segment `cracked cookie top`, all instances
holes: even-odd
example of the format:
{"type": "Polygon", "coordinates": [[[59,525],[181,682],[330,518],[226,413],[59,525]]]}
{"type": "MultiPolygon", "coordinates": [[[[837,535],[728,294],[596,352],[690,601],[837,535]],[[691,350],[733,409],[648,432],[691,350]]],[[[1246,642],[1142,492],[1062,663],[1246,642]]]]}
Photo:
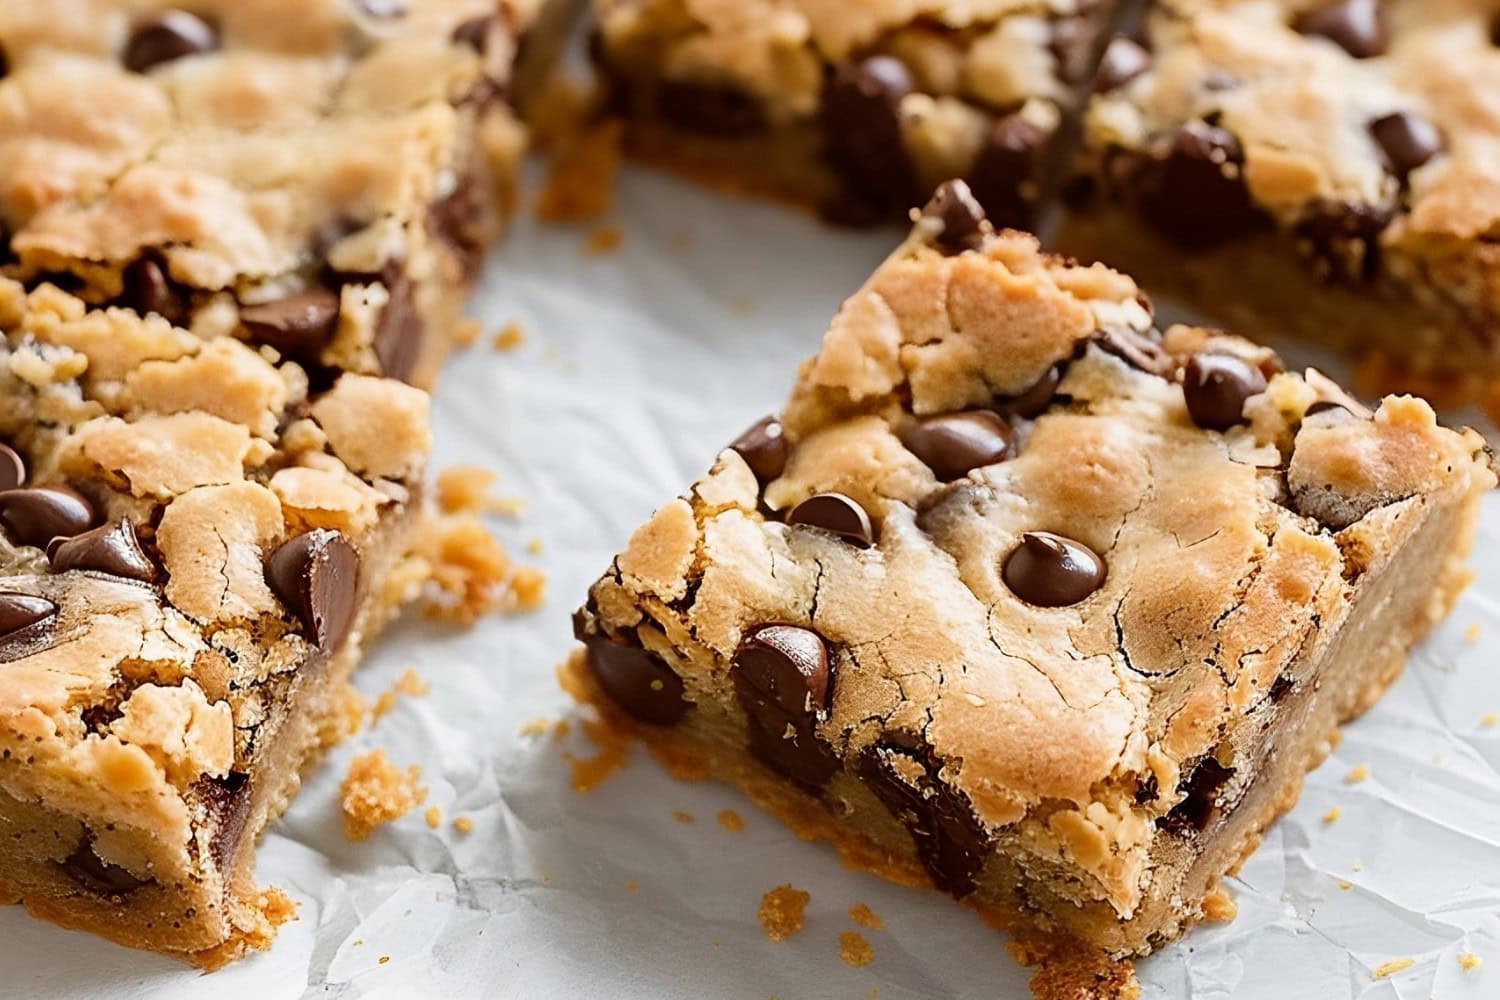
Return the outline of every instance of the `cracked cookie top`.
{"type": "Polygon", "coordinates": [[[919,815],[940,832],[917,843],[939,887],[967,892],[991,838],[1014,837],[1025,849],[1082,875],[1086,893],[1131,913],[1154,839],[1204,824],[1219,792],[1230,793],[1250,769],[1239,737],[1258,729],[1342,622],[1363,573],[1389,559],[1427,504],[1462,497],[1495,484],[1480,437],[1439,427],[1427,404],[1402,396],[1369,411],[1315,371],[1286,372],[1272,351],[1216,331],[1180,326],[1158,331],[1147,300],[1126,276],[1044,255],[1030,235],[993,231],[960,182],[942,188],[907,240],[842,307],[779,417],[763,421],[721,454],[711,472],[637,531],[577,618],[600,685],[638,719],[665,725],[725,703],[744,707],[752,752],[803,788],[832,795],[837,771],[855,774],[899,815],[919,815]]]}

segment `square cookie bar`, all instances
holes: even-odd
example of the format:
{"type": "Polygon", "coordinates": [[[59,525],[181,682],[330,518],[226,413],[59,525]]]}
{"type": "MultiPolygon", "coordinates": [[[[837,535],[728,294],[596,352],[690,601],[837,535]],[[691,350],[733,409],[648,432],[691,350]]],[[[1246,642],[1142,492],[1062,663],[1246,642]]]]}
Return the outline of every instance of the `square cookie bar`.
{"type": "Polygon", "coordinates": [[[1133,66],[1094,94],[1085,118],[1082,175],[1059,244],[1062,250],[1129,270],[1158,292],[1193,304],[1250,336],[1293,336],[1371,356],[1371,372],[1382,355],[1407,386],[1423,375],[1450,382],[1460,400],[1500,375],[1500,10],[1493,0],[1157,0],[1136,37],[1113,40],[1106,63],[1133,66]]]}
{"type": "Polygon", "coordinates": [[[1042,191],[1048,152],[1064,116],[1092,72],[1094,50],[1113,3],[1096,0],[1011,0],[999,4],[924,0],[914,3],[845,3],[808,0],[740,3],[717,0],[595,0],[595,53],[616,110],[626,117],[628,144],[642,157],[717,183],[816,205],[830,218],[857,223],[900,220],[945,178],[965,177],[999,224],[1028,225],[1042,191]]]}
{"type": "Polygon", "coordinates": [[[779,417],[763,420],[719,455],[711,471],[637,530],[574,619],[581,648],[562,671],[569,689],[683,768],[733,782],[806,835],[831,839],[854,865],[947,892],[996,917],[1027,945],[1119,959],[1152,951],[1226,903],[1216,883],[1252,850],[1269,822],[1295,801],[1304,773],[1326,755],[1335,726],[1372,703],[1400,670],[1410,647],[1445,613],[1464,584],[1480,497],[1496,480],[1480,436],[1439,426],[1425,402],[1388,397],[1372,413],[1316,371],[1286,372],[1272,351],[1212,329],[1155,327],[1148,300],[1125,275],[1043,254],[1030,235],[993,231],[960,181],[943,185],[907,240],[840,310],[779,417]]]}
{"type": "Polygon", "coordinates": [[[505,211],[521,134],[506,104],[510,65],[530,8],[481,0],[195,2],[191,13],[159,4],[63,0],[0,5],[0,410],[0,898],[58,923],[211,966],[268,943],[291,902],[253,879],[254,841],[298,789],[301,769],[349,727],[352,693],[347,679],[363,647],[423,579],[421,562],[406,559],[428,448],[428,394],[404,381],[427,382],[446,348],[465,290],[505,211]]]}

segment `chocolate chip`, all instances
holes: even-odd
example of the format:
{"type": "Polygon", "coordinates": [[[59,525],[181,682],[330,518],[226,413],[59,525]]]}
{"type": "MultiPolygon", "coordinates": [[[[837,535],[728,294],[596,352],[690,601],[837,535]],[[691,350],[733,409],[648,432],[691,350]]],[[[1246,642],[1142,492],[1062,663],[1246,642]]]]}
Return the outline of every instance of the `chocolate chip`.
{"type": "Polygon", "coordinates": [[[1344,422],[1361,418],[1346,403],[1333,400],[1321,399],[1314,402],[1304,411],[1303,422],[1317,415],[1327,414],[1326,420],[1336,422],[1344,422]]]}
{"type": "Polygon", "coordinates": [[[248,820],[253,786],[249,773],[231,770],[221,777],[206,775],[193,783],[212,825],[210,848],[217,866],[222,872],[232,864],[248,820]]]}
{"type": "Polygon", "coordinates": [[[1031,387],[1019,394],[999,401],[999,405],[1008,413],[1025,418],[1036,417],[1047,409],[1054,398],[1062,377],[1062,365],[1052,365],[1031,387]]]}
{"type": "Polygon", "coordinates": [[[1152,56],[1143,46],[1128,37],[1117,36],[1111,40],[1103,53],[1095,79],[1094,93],[1105,93],[1124,85],[1147,71],[1152,63],[1152,56]]]}
{"type": "Polygon", "coordinates": [[[780,477],[785,469],[789,449],[785,438],[783,425],[776,416],[766,416],[743,433],[731,443],[730,447],[742,457],[762,486],[780,477]]]}
{"type": "Polygon", "coordinates": [[[183,319],[183,300],[178,290],[170,280],[162,264],[153,256],[143,256],[131,263],[123,272],[123,288],[120,303],[142,315],[154,313],[174,323],[183,319]]]}
{"type": "Polygon", "coordinates": [[[285,355],[303,363],[315,363],[320,353],[332,338],[339,317],[340,303],[339,294],[321,285],[273,301],[242,306],[239,319],[252,339],[270,346],[285,355]]]}
{"type": "Polygon", "coordinates": [[[982,204],[996,228],[1029,228],[1034,220],[1034,207],[1031,198],[1041,157],[1048,144],[1049,134],[1018,112],[997,117],[991,124],[971,170],[969,179],[973,195],[982,204]]]}
{"type": "Polygon", "coordinates": [[[53,571],[89,570],[149,583],[157,578],[157,568],[141,546],[131,521],[122,519],[65,539],[57,537],[48,547],[47,553],[53,571]]]}
{"type": "Polygon", "coordinates": [[[7,647],[26,638],[25,634],[34,627],[55,617],[59,608],[55,603],[44,598],[17,592],[0,592],[0,643],[7,647]]]}
{"type": "Polygon", "coordinates": [[[1183,391],[1189,415],[1199,427],[1222,432],[1244,422],[1243,410],[1246,400],[1266,390],[1267,380],[1259,369],[1238,357],[1223,354],[1201,353],[1192,357],[1185,367],[1183,375],[1183,391]]]}
{"type": "Polygon", "coordinates": [[[1492,17],[1489,28],[1489,37],[1492,44],[1500,47],[1500,12],[1492,17]]]}
{"type": "Polygon", "coordinates": [[[1337,284],[1367,284],[1378,276],[1381,254],[1381,236],[1394,217],[1394,208],[1317,199],[1305,209],[1303,218],[1294,227],[1299,251],[1311,256],[1322,279],[1337,284]]]}
{"type": "Polygon", "coordinates": [[[26,468],[25,463],[20,454],[8,444],[0,442],[0,491],[6,491],[18,488],[26,481],[26,468]]]}
{"type": "Polygon", "coordinates": [[[678,127],[701,134],[729,137],[752,135],[764,129],[766,120],[759,102],[741,89],[727,85],[685,81],[668,81],[661,86],[656,95],[658,109],[663,119],[678,127]]]}
{"type": "Polygon", "coordinates": [[[492,211],[472,171],[466,171],[459,176],[452,191],[431,203],[427,213],[429,229],[458,252],[466,280],[473,281],[477,276],[489,243],[492,211]]]}
{"type": "Polygon", "coordinates": [[[74,880],[99,895],[118,896],[127,894],[147,884],[149,880],[140,879],[122,867],[103,860],[93,850],[93,834],[86,834],[78,846],[59,866],[74,880]]]}
{"type": "Polygon", "coordinates": [[[1020,543],[1005,560],[1002,574],[1005,584],[1020,598],[1033,606],[1053,608],[1076,604],[1098,590],[1107,576],[1103,559],[1083,543],[1049,532],[1025,532],[1020,543]]]}
{"type": "Polygon", "coordinates": [[[406,381],[411,381],[423,353],[424,327],[413,297],[410,283],[398,265],[391,265],[381,277],[390,296],[375,330],[373,346],[385,376],[406,381]]]}
{"type": "Polygon", "coordinates": [[[811,497],[796,505],[786,516],[786,524],[816,528],[830,532],[859,548],[866,548],[873,542],[874,533],[868,513],[853,499],[841,493],[823,493],[811,497]]]}
{"type": "Polygon", "coordinates": [[[817,722],[825,716],[831,697],[831,666],[827,645],[819,634],[805,627],[778,624],[758,627],[744,636],[731,663],[731,674],[739,701],[748,716],[751,752],[764,763],[811,792],[821,789],[840,767],[840,760],[814,730],[817,722]]]}
{"type": "Polygon", "coordinates": [[[45,487],[8,490],[0,494],[0,523],[13,543],[45,548],[53,538],[78,535],[94,525],[96,516],[93,507],[85,498],[65,487],[45,487]]]}
{"type": "Polygon", "coordinates": [[[10,66],[8,55],[3,45],[0,45],[0,78],[3,78],[9,74],[10,66]]]}
{"type": "Polygon", "coordinates": [[[692,705],[683,698],[684,686],[680,677],[666,664],[636,643],[614,640],[603,636],[585,638],[589,665],[602,689],[620,708],[641,722],[663,726],[677,723],[692,705]]]}
{"type": "Polygon", "coordinates": [[[1166,378],[1175,371],[1176,361],[1152,337],[1128,327],[1108,327],[1098,332],[1093,340],[1103,351],[1123,360],[1128,364],[1144,372],[1166,378]]]}
{"type": "Polygon", "coordinates": [[[940,221],[943,227],[935,236],[933,242],[938,248],[951,255],[967,250],[979,250],[993,231],[983,209],[964,181],[955,179],[942,183],[923,209],[922,216],[940,221]]]}
{"type": "Polygon", "coordinates": [[[940,481],[947,482],[964,477],[972,470],[1001,462],[1011,455],[1012,433],[1010,427],[998,414],[988,410],[974,410],[920,418],[902,425],[898,432],[903,444],[919,459],[930,468],[940,481]]]}
{"type": "Polygon", "coordinates": [[[1138,781],[1133,797],[1136,804],[1143,805],[1155,800],[1158,794],[1158,782],[1155,772],[1148,772],[1138,781]]]}
{"type": "Polygon", "coordinates": [[[310,642],[322,649],[336,649],[345,637],[354,618],[360,566],[358,553],[342,533],[329,529],[316,529],[290,539],[275,550],[266,562],[265,575],[271,590],[299,619],[310,642]]]}
{"type": "Polygon", "coordinates": [[[182,10],[169,9],[154,18],[136,25],[133,29],[122,57],[124,65],[133,72],[144,73],[158,65],[187,56],[212,52],[220,46],[217,31],[200,17],[182,10]]]}
{"type": "Polygon", "coordinates": [[[1418,114],[1402,111],[1383,116],[1369,123],[1369,132],[1383,153],[1388,168],[1393,175],[1405,182],[1410,173],[1444,150],[1445,144],[1442,134],[1430,120],[1418,114]]]}
{"type": "Polygon", "coordinates": [[[1234,769],[1222,765],[1210,754],[1201,759],[1191,770],[1178,789],[1185,797],[1166,814],[1157,820],[1158,827],[1183,835],[1190,831],[1202,832],[1220,811],[1219,794],[1234,773],[1234,769]]]}
{"type": "Polygon", "coordinates": [[[1135,178],[1140,204],[1148,223],[1186,248],[1204,248],[1266,228],[1269,220],[1256,206],[1243,179],[1243,153],[1237,140],[1228,131],[1203,121],[1193,121],[1152,141],[1148,157],[1135,178]]]}
{"type": "Polygon", "coordinates": [[[467,20],[459,24],[453,31],[451,37],[454,43],[469,47],[482,56],[486,53],[492,32],[496,26],[497,18],[493,15],[484,15],[467,20]]]}
{"type": "Polygon", "coordinates": [[[1306,14],[1295,21],[1295,29],[1302,34],[1324,37],[1334,42],[1355,58],[1360,59],[1381,55],[1386,51],[1388,35],[1381,12],[1379,0],[1339,0],[1306,14]]]}
{"type": "Polygon", "coordinates": [[[846,194],[867,206],[874,214],[891,216],[904,211],[916,199],[916,174],[903,142],[898,114],[899,101],[914,89],[913,77],[902,62],[890,56],[874,56],[855,63],[844,64],[828,77],[823,89],[819,119],[826,161],[843,183],[846,194]]]}
{"type": "Polygon", "coordinates": [[[960,899],[974,891],[989,845],[983,826],[977,820],[965,795],[940,780],[941,764],[930,747],[917,738],[891,733],[884,742],[871,745],[860,758],[858,775],[887,809],[907,828],[919,857],[936,887],[960,899]]]}

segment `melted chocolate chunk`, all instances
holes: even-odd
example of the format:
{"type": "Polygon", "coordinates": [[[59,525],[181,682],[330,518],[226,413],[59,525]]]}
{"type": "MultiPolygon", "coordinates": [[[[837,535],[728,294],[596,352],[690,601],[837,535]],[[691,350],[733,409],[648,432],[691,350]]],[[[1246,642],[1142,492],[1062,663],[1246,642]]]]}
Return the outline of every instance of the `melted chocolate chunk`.
{"type": "Polygon", "coordinates": [[[340,308],[339,293],[322,285],[274,301],[242,306],[240,312],[240,321],[253,340],[269,345],[284,355],[304,364],[316,363],[321,352],[331,339],[337,324],[340,308]]]}
{"type": "Polygon", "coordinates": [[[868,514],[855,500],[841,493],[826,493],[813,496],[796,505],[787,515],[786,523],[790,525],[811,527],[830,532],[859,548],[866,548],[874,541],[874,531],[868,514]]]}
{"type": "Polygon", "coordinates": [[[0,524],[13,543],[45,549],[54,538],[68,538],[84,532],[95,524],[96,515],[91,503],[74,491],[65,487],[40,487],[8,490],[0,493],[0,524]]]}
{"type": "Polygon", "coordinates": [[[1034,208],[1028,194],[1034,187],[1033,182],[1050,135],[1019,112],[997,117],[992,123],[971,170],[970,185],[976,198],[985,208],[996,227],[1029,228],[1033,222],[1034,208]]]}
{"type": "Polygon", "coordinates": [[[9,74],[10,66],[8,55],[3,45],[0,45],[0,80],[9,74]]]}
{"type": "Polygon", "coordinates": [[[584,639],[588,654],[588,663],[601,688],[624,711],[641,722],[662,726],[678,722],[692,705],[685,699],[683,681],[670,667],[638,644],[601,636],[592,636],[584,639]]]}
{"type": "Polygon", "coordinates": [[[1002,573],[1003,582],[1022,600],[1037,607],[1054,608],[1076,604],[1098,590],[1106,578],[1104,559],[1083,543],[1049,532],[1026,532],[1018,545],[1005,560],[1002,573]]]}
{"type": "Polygon", "coordinates": [[[1176,366],[1174,359],[1152,337],[1127,327],[1110,327],[1102,330],[1095,336],[1094,343],[1107,353],[1119,358],[1141,371],[1165,378],[1170,377],[1176,366]]]}
{"type": "Polygon", "coordinates": [[[1209,353],[1201,353],[1192,357],[1184,369],[1183,380],[1184,395],[1189,415],[1198,426],[1209,430],[1224,431],[1246,421],[1243,412],[1245,402],[1266,389],[1267,379],[1258,368],[1235,356],[1209,353]]]}
{"type": "Polygon", "coordinates": [[[24,484],[26,477],[26,465],[20,454],[10,445],[0,442],[0,492],[16,489],[24,484]]]}
{"type": "Polygon", "coordinates": [[[1221,791],[1234,773],[1234,769],[1222,765],[1210,754],[1198,761],[1178,788],[1186,796],[1165,815],[1157,819],[1157,827],[1182,835],[1192,832],[1202,832],[1220,812],[1219,797],[1221,791]]]}
{"type": "Polygon", "coordinates": [[[916,173],[903,144],[898,114],[899,101],[914,89],[913,77],[902,62],[890,56],[875,56],[839,67],[824,84],[820,112],[820,129],[823,139],[825,159],[844,184],[845,193],[876,216],[895,216],[916,200],[916,173]]]}
{"type": "Polygon", "coordinates": [[[1148,223],[1185,248],[1205,248],[1267,228],[1270,222],[1255,204],[1243,179],[1243,153],[1237,140],[1228,131],[1203,121],[1193,121],[1155,140],[1135,176],[1139,203],[1148,223]]]}
{"type": "Polygon", "coordinates": [[[963,251],[980,249],[993,232],[983,209],[966,183],[961,180],[950,180],[941,184],[923,209],[922,216],[939,220],[943,228],[933,239],[934,245],[947,254],[952,255],[963,251]]]}
{"type": "Polygon", "coordinates": [[[35,637],[39,626],[54,619],[58,611],[57,604],[47,599],[27,594],[14,592],[0,592],[0,661],[7,659],[9,654],[35,637]]]}
{"type": "Polygon", "coordinates": [[[920,859],[937,888],[960,899],[974,891],[990,842],[964,794],[940,781],[941,763],[928,745],[920,739],[899,734],[888,734],[885,742],[872,745],[861,757],[857,774],[883,804],[908,829],[920,859]],[[916,763],[922,772],[913,785],[896,763],[903,760],[916,763]]]}
{"type": "Polygon", "coordinates": [[[731,86],[701,82],[669,81],[662,85],[657,94],[657,106],[662,117],[673,125],[688,131],[709,135],[732,137],[751,135],[763,130],[766,124],[764,114],[757,100],[742,90],[731,86]]]}
{"type": "Polygon", "coordinates": [[[158,578],[158,569],[140,544],[131,521],[122,519],[65,539],[54,539],[47,552],[52,569],[56,572],[75,570],[89,570],[150,583],[158,578]]]}
{"type": "Polygon", "coordinates": [[[1369,123],[1369,132],[1383,153],[1387,166],[1391,173],[1405,183],[1411,172],[1426,163],[1445,149],[1445,142],[1442,134],[1430,120],[1412,112],[1401,111],[1381,117],[1369,123]]]}
{"type": "Polygon", "coordinates": [[[138,258],[123,271],[123,286],[121,304],[143,315],[154,313],[174,323],[180,322],[185,314],[183,295],[169,278],[163,265],[155,256],[149,255],[138,258]]]}
{"type": "Polygon", "coordinates": [[[414,301],[410,283],[397,264],[387,268],[382,277],[389,294],[389,299],[382,312],[374,334],[374,349],[385,376],[410,382],[421,358],[425,331],[414,301]]]}
{"type": "Polygon", "coordinates": [[[210,844],[215,864],[222,872],[232,864],[249,817],[253,786],[250,775],[244,772],[232,770],[222,777],[204,775],[193,786],[208,812],[213,826],[210,844]]]}
{"type": "Polygon", "coordinates": [[[1303,422],[1316,416],[1326,414],[1325,420],[1331,420],[1340,422],[1357,419],[1368,419],[1368,415],[1362,417],[1354,412],[1347,403],[1335,400],[1321,399],[1310,404],[1303,414],[1303,422]]]}
{"type": "Polygon", "coordinates": [[[1335,0],[1300,17],[1295,23],[1295,29],[1302,34],[1324,37],[1334,42],[1356,59],[1378,56],[1385,52],[1388,42],[1388,32],[1381,13],[1379,0],[1335,0]]]}
{"type": "Polygon", "coordinates": [[[783,425],[776,416],[767,416],[745,431],[729,447],[740,454],[762,486],[780,477],[784,471],[788,455],[788,446],[785,439],[783,425]]]}
{"type": "Polygon", "coordinates": [[[823,638],[812,629],[791,625],[763,625],[749,632],[741,642],[731,663],[731,674],[739,702],[747,714],[751,751],[759,760],[813,794],[820,790],[841,766],[839,759],[815,731],[816,723],[825,717],[831,700],[832,674],[829,652],[823,638]]]}
{"type": "Polygon", "coordinates": [[[1299,239],[1299,248],[1320,264],[1328,281],[1341,284],[1361,284],[1373,281],[1380,268],[1380,237],[1394,216],[1393,209],[1361,204],[1350,204],[1320,200],[1309,207],[1305,216],[1293,229],[1299,239]]]}
{"type": "Polygon", "coordinates": [[[329,529],[315,529],[295,537],[279,546],[265,562],[265,575],[271,590],[299,619],[310,642],[322,649],[335,650],[346,636],[354,617],[359,579],[360,561],[357,551],[340,532],[329,529]]]}
{"type": "Polygon", "coordinates": [[[1055,397],[1057,388],[1061,381],[1063,368],[1061,364],[1053,366],[1032,386],[1019,394],[999,401],[999,406],[1008,413],[1025,418],[1032,418],[1038,416],[1048,408],[1055,397]]]}
{"type": "Polygon", "coordinates": [[[1094,93],[1105,93],[1123,86],[1144,73],[1150,68],[1152,61],[1151,53],[1134,40],[1124,36],[1117,36],[1110,41],[1102,56],[1094,82],[1094,93]]]}
{"type": "Polygon", "coordinates": [[[122,867],[103,860],[93,850],[93,834],[86,834],[72,854],[60,864],[61,869],[82,886],[99,895],[118,896],[125,895],[145,885],[150,881],[138,878],[122,867]]]}
{"type": "Polygon", "coordinates": [[[902,444],[931,469],[938,480],[948,482],[967,476],[972,470],[1003,461],[1011,456],[1012,432],[1005,420],[991,410],[974,410],[920,418],[902,425],[898,431],[902,444]]]}
{"type": "Polygon", "coordinates": [[[133,29],[121,59],[128,70],[143,74],[158,65],[188,56],[211,52],[219,47],[218,33],[209,23],[197,16],[182,10],[170,9],[153,18],[138,24],[133,29]]]}

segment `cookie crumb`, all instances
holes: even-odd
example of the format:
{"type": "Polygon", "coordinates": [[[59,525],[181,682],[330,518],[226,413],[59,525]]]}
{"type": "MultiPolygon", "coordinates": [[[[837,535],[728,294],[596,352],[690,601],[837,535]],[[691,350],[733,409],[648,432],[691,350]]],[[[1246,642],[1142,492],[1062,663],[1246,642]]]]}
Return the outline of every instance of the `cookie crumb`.
{"type": "Polygon", "coordinates": [[[472,345],[478,338],[483,329],[482,323],[475,319],[464,317],[453,326],[451,336],[455,345],[461,347],[472,345]]]}
{"type": "Polygon", "coordinates": [[[696,823],[696,818],[693,814],[679,810],[673,812],[673,819],[680,824],[688,825],[696,823]]]}
{"type": "Polygon", "coordinates": [[[805,921],[805,911],[811,895],[786,883],[766,892],[762,898],[757,913],[757,918],[768,938],[774,942],[780,942],[803,928],[805,921]]]}
{"type": "Polygon", "coordinates": [[[859,902],[849,906],[848,913],[851,920],[859,926],[875,931],[882,931],[885,927],[883,920],[865,903],[859,902]]]}
{"type": "Polygon", "coordinates": [[[393,708],[396,702],[396,695],[394,691],[388,690],[380,693],[376,698],[371,708],[372,723],[381,719],[393,708]]]}
{"type": "Polygon", "coordinates": [[[1344,779],[1346,783],[1355,784],[1363,781],[1369,778],[1370,774],[1370,768],[1365,764],[1359,764],[1353,768],[1346,774],[1344,779]]]}
{"type": "Polygon", "coordinates": [[[727,831],[737,833],[742,832],[745,828],[745,821],[737,812],[731,809],[726,809],[718,812],[717,819],[720,826],[727,831]]]}
{"type": "Polygon", "coordinates": [[[1218,922],[1226,922],[1232,920],[1237,914],[1237,904],[1228,890],[1221,885],[1217,885],[1205,895],[1202,904],[1202,912],[1206,920],[1218,922]]]}
{"type": "Polygon", "coordinates": [[[1464,641],[1470,643],[1476,642],[1479,638],[1481,633],[1481,627],[1479,623],[1475,622],[1468,625],[1463,634],[1464,641]]]}
{"type": "Polygon", "coordinates": [[[427,589],[425,608],[426,616],[470,624],[485,614],[533,609],[544,600],[545,577],[539,569],[515,564],[499,541],[473,512],[431,518],[419,529],[413,552],[425,565],[427,589]]]}
{"type": "Polygon", "coordinates": [[[1466,971],[1470,971],[1477,968],[1483,964],[1483,959],[1475,953],[1468,951],[1463,951],[1458,954],[1457,959],[1459,966],[1466,971]]]}
{"type": "Polygon", "coordinates": [[[1404,957],[1383,962],[1374,969],[1371,974],[1371,980],[1382,980],[1401,972],[1415,965],[1415,959],[1410,957],[1404,957]]]}
{"type": "Polygon", "coordinates": [[[866,966],[872,963],[875,957],[874,949],[862,935],[857,932],[845,931],[840,934],[840,958],[847,965],[857,968],[866,966]]]}
{"type": "Polygon", "coordinates": [[[586,718],[583,722],[584,732],[597,748],[597,752],[591,757],[581,758],[569,753],[563,754],[571,768],[571,783],[574,791],[584,794],[592,791],[617,770],[628,762],[629,741],[600,721],[586,718]]]}
{"type": "Polygon", "coordinates": [[[1498,723],[1500,723],[1500,713],[1488,713],[1480,718],[1480,725],[1487,728],[1495,726],[1498,723]]]}
{"type": "Polygon", "coordinates": [[[364,841],[379,826],[400,818],[425,799],[428,790],[420,784],[421,768],[414,764],[404,771],[390,761],[384,750],[376,749],[354,757],[341,785],[341,806],[346,837],[355,842],[364,841]]]}
{"type": "Polygon", "coordinates": [[[455,817],[452,824],[455,831],[461,834],[468,834],[473,830],[474,824],[473,819],[466,815],[460,815],[455,817]]]}
{"type": "Polygon", "coordinates": [[[540,555],[543,550],[543,540],[538,536],[534,536],[527,541],[525,548],[529,555],[540,555]]]}
{"type": "Polygon", "coordinates": [[[427,807],[424,813],[424,818],[428,827],[432,829],[436,829],[441,825],[442,819],[442,815],[440,807],[432,805],[427,807]]]}
{"type": "Polygon", "coordinates": [[[632,894],[636,893],[639,887],[637,881],[632,879],[627,881],[625,884],[626,893],[632,894]]]}
{"type": "Polygon", "coordinates": [[[1334,805],[1327,810],[1321,818],[1325,824],[1331,824],[1339,819],[1341,815],[1341,809],[1338,805],[1334,805]]]}
{"type": "Polygon", "coordinates": [[[511,321],[500,328],[492,340],[492,347],[498,351],[511,351],[520,346],[525,340],[525,331],[519,322],[511,321]]]}
{"type": "Polygon", "coordinates": [[[378,964],[383,965],[388,964],[392,958],[388,955],[381,955],[378,959],[378,964]]]}
{"type": "Polygon", "coordinates": [[[1351,865],[1351,869],[1356,872],[1361,872],[1363,869],[1363,864],[1361,859],[1356,858],[1351,865]]]}
{"type": "Polygon", "coordinates": [[[415,669],[408,667],[396,681],[394,689],[410,697],[421,697],[427,695],[430,691],[430,683],[417,673],[415,669]]]}
{"type": "Polygon", "coordinates": [[[597,220],[608,214],[613,206],[615,182],[620,163],[624,122],[617,119],[606,119],[559,136],[547,166],[547,174],[536,203],[535,211],[538,218],[548,222],[581,222],[597,220]]]}
{"type": "Polygon", "coordinates": [[[1328,739],[1330,750],[1336,750],[1342,744],[1344,736],[1342,730],[1336,728],[1331,734],[1328,739]]]}
{"type": "Polygon", "coordinates": [[[1352,888],[1353,884],[1346,880],[1339,880],[1338,886],[1341,891],[1348,891],[1352,888]]]}
{"type": "Polygon", "coordinates": [[[602,225],[591,231],[585,241],[584,252],[586,256],[598,256],[607,254],[615,251],[622,245],[624,236],[623,231],[618,225],[602,225]]]}
{"type": "Polygon", "coordinates": [[[443,469],[435,478],[438,506],[445,513],[475,513],[484,511],[490,501],[488,490],[499,477],[492,471],[479,466],[459,465],[443,469]]]}

